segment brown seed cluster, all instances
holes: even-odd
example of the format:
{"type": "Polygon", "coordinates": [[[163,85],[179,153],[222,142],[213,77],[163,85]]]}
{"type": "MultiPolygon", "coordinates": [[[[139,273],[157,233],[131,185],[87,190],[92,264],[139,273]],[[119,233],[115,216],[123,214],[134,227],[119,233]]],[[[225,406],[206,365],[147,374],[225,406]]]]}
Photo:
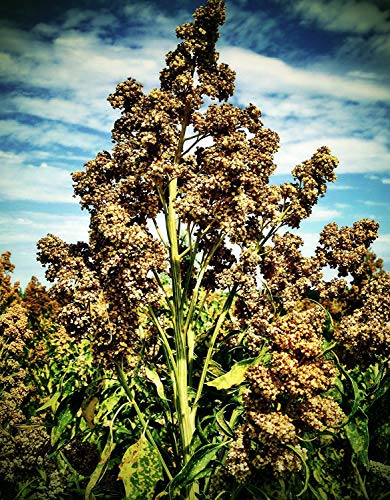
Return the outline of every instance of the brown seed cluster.
{"type": "Polygon", "coordinates": [[[360,298],[363,303],[361,307],[357,307],[348,315],[343,316],[335,331],[335,338],[344,346],[351,361],[363,366],[379,358],[385,360],[389,360],[390,350],[390,274],[386,272],[381,272],[373,279],[363,286],[360,292],[360,298]]]}
{"type": "Polygon", "coordinates": [[[299,439],[307,432],[311,433],[328,429],[336,431],[345,415],[336,402],[324,394],[332,387],[337,371],[333,364],[322,356],[324,339],[322,335],[326,318],[323,307],[306,304],[304,310],[294,310],[275,319],[270,323],[264,322],[260,331],[256,330],[259,324],[256,319],[249,336],[254,337],[268,338],[272,359],[266,364],[259,363],[247,370],[248,389],[245,398],[245,421],[238,429],[235,441],[228,455],[228,468],[233,475],[237,475],[244,482],[250,473],[256,475],[256,471],[266,468],[277,474],[301,470],[302,464],[297,452],[304,457],[306,452],[299,444],[299,439]],[[294,446],[295,452],[290,449],[287,445],[294,446]]]}
{"type": "Polygon", "coordinates": [[[365,257],[367,253],[367,249],[378,236],[378,232],[379,224],[372,220],[364,219],[354,223],[352,227],[343,226],[339,229],[337,224],[333,222],[326,226],[320,235],[320,245],[316,251],[317,256],[320,262],[338,270],[340,276],[347,276],[349,272],[353,276],[361,274],[364,270],[365,257]]]}
{"type": "Polygon", "coordinates": [[[108,206],[105,210],[97,213],[92,223],[93,227],[89,245],[81,243],[73,245],[68,245],[54,235],[49,235],[39,242],[40,260],[51,264],[47,274],[48,278],[58,279],[51,290],[52,294],[66,299],[66,304],[62,309],[59,317],[69,333],[79,340],[83,338],[90,339],[98,359],[109,362],[133,354],[138,344],[137,330],[140,311],[145,304],[152,304],[160,299],[153,276],[148,275],[151,270],[161,271],[165,264],[160,244],[149,234],[145,228],[136,224],[127,224],[129,218],[124,210],[119,211],[117,206],[108,206]]]}
{"type": "Polygon", "coordinates": [[[299,227],[301,220],[310,216],[313,207],[318,201],[319,197],[324,196],[327,190],[326,181],[333,182],[337,179],[334,170],[338,164],[337,158],[333,156],[328,148],[324,146],[318,149],[316,153],[308,160],[297,166],[293,169],[292,173],[297,182],[283,184],[281,188],[285,206],[288,211],[287,216],[288,224],[292,227],[299,227]]]}
{"type": "Polygon", "coordinates": [[[0,363],[0,384],[1,388],[0,401],[0,478],[10,482],[25,481],[28,476],[34,469],[42,448],[47,442],[48,436],[41,419],[34,417],[30,420],[24,411],[26,401],[33,402],[36,392],[24,362],[27,355],[27,347],[31,342],[33,333],[28,327],[27,312],[19,300],[14,300],[0,316],[0,349],[2,353],[0,363]]]}
{"type": "Polygon", "coordinates": [[[303,239],[288,232],[282,235],[277,233],[273,238],[273,246],[269,246],[265,247],[265,254],[261,264],[261,271],[266,281],[269,290],[275,302],[280,305],[287,311],[294,309],[303,296],[304,298],[309,287],[316,287],[322,278],[322,271],[320,263],[317,258],[313,258],[303,257],[300,249],[303,244],[303,239]]]}
{"type": "Polygon", "coordinates": [[[12,283],[11,280],[11,274],[14,270],[15,266],[10,262],[11,253],[7,251],[0,255],[0,312],[4,312],[5,310],[12,302],[21,300],[18,292],[19,284],[18,282],[12,283]]]}
{"type": "Polygon", "coordinates": [[[251,239],[256,240],[261,236],[263,226],[279,211],[280,194],[277,188],[267,187],[269,177],[276,167],[273,161],[273,154],[278,150],[278,136],[273,132],[264,128],[260,119],[260,112],[253,104],[244,109],[229,104],[222,104],[221,106],[211,105],[205,113],[195,113],[193,123],[194,129],[203,137],[210,137],[214,140],[212,146],[198,148],[195,155],[196,161],[193,170],[189,174],[180,198],[176,204],[178,212],[184,220],[194,222],[202,227],[212,224],[215,228],[229,235],[230,241],[243,244],[251,239]]]}

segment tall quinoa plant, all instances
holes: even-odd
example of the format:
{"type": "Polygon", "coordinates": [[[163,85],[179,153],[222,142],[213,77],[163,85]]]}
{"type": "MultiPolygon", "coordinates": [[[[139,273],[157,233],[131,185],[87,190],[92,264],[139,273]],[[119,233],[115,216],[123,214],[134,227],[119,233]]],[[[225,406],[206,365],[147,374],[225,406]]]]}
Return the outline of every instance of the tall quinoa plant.
{"type": "MultiPolygon", "coordinates": [[[[96,364],[115,373],[137,422],[136,431],[122,460],[120,475],[128,498],[159,498],[167,494],[172,498],[267,498],[269,478],[295,477],[287,494],[293,498],[315,489],[310,479],[314,440],[334,436],[351,423],[341,398],[335,396],[335,383],[342,384],[336,352],[379,359],[387,354],[388,331],[377,327],[388,322],[388,273],[365,284],[363,303],[353,302],[341,320],[336,322],[322,304],[333,301],[347,290],[346,275],[358,282],[365,270],[368,248],[377,236],[378,223],[365,219],[346,229],[330,223],[322,232],[314,257],[301,256],[302,239],[285,230],[299,227],[335,177],[337,160],[325,146],[292,170],[293,182],[273,186],[268,181],[276,166],[272,160],[280,142],[277,134],[263,126],[260,110],[252,104],[243,109],[228,102],[234,91],[235,72],[219,61],[215,46],[226,15],[223,1],[211,0],[194,12],[193,22],[180,25],[175,32],[182,42],[166,56],[166,66],[160,73],[160,87],[144,94],[141,84],[131,78],[119,84],[108,101],[122,112],[112,131],[113,152],[104,151],[73,175],[75,195],[80,197],[81,206],[90,212],[89,241],[69,245],[50,233],[38,243],[40,261],[48,267],[47,278],[54,283],[51,291],[62,302],[61,321],[76,341],[89,340],[96,364]],[[328,265],[339,270],[339,278],[326,282],[322,270],[328,265]],[[145,385],[155,386],[155,397],[149,398],[145,385]],[[358,333],[364,323],[364,336],[358,333]]],[[[91,499],[96,480],[87,486],[86,497],[91,499]]],[[[102,451],[103,462],[113,450],[113,445],[102,451]]],[[[116,413],[117,422],[121,420],[121,406],[116,413]]]]}

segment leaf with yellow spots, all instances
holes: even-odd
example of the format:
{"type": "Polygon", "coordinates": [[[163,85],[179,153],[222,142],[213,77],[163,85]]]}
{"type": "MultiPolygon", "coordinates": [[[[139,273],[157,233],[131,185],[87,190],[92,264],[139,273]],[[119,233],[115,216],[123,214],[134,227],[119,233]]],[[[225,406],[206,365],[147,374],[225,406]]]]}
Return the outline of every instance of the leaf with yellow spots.
{"type": "Polygon", "coordinates": [[[143,434],[138,441],[129,447],[122,458],[122,462],[119,467],[120,471],[118,478],[122,480],[124,484],[126,495],[126,500],[137,500],[142,498],[144,500],[152,500],[154,497],[155,488],[158,481],[163,478],[162,469],[157,450],[152,446],[143,434]]]}
{"type": "Polygon", "coordinates": [[[85,421],[89,428],[94,429],[95,427],[94,421],[96,408],[97,404],[99,400],[96,396],[93,397],[83,402],[82,409],[82,415],[85,421]]]}

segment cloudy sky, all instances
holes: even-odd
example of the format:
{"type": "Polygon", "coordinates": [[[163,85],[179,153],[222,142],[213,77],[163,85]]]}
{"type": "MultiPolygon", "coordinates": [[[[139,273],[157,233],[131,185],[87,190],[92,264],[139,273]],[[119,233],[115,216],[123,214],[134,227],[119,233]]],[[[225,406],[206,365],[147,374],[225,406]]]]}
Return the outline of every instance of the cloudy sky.
{"type": "MultiPolygon", "coordinates": [[[[72,196],[71,172],[79,169],[100,150],[111,148],[110,130],[117,116],[106,99],[118,83],[130,76],[142,81],[147,91],[158,84],[158,74],[164,63],[164,54],[176,46],[174,30],[177,25],[188,21],[199,3],[191,0],[61,0],[54,2],[47,0],[3,0],[0,10],[0,84],[1,88],[0,129],[0,251],[10,250],[16,267],[14,275],[24,288],[32,274],[43,280],[44,272],[35,259],[36,241],[50,231],[71,242],[87,238],[88,218],[72,196]]],[[[349,225],[364,217],[375,218],[381,225],[379,238],[373,249],[385,259],[386,267],[390,268],[390,224],[387,206],[390,186],[390,136],[388,127],[390,102],[390,8],[387,0],[364,1],[358,0],[227,0],[227,21],[222,30],[219,45],[221,60],[230,64],[237,73],[237,91],[232,103],[244,106],[253,101],[262,111],[265,125],[277,131],[281,137],[276,182],[284,182],[295,165],[310,156],[319,146],[328,145],[340,160],[339,177],[314,211],[311,222],[305,222],[300,231],[307,243],[306,253],[313,250],[319,232],[325,224],[335,220],[339,225],[349,225]]]]}

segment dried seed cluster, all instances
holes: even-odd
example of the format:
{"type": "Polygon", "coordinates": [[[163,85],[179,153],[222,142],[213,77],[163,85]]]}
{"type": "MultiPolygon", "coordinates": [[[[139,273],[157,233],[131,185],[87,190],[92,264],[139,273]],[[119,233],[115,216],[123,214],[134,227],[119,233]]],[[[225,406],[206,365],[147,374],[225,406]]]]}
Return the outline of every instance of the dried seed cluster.
{"type": "Polygon", "coordinates": [[[302,464],[299,454],[305,457],[306,451],[301,446],[299,440],[305,432],[322,431],[326,429],[337,430],[344,416],[340,407],[333,399],[324,395],[332,385],[337,372],[333,364],[322,356],[323,346],[323,331],[326,318],[324,310],[318,305],[301,311],[295,310],[276,319],[268,325],[264,323],[259,332],[257,318],[252,326],[252,337],[258,336],[269,339],[272,357],[267,365],[259,363],[247,370],[248,388],[245,397],[245,421],[237,430],[235,440],[228,454],[228,470],[243,482],[251,475],[264,468],[270,469],[277,474],[301,470],[302,464]],[[293,446],[295,451],[287,446],[293,446]]]}

